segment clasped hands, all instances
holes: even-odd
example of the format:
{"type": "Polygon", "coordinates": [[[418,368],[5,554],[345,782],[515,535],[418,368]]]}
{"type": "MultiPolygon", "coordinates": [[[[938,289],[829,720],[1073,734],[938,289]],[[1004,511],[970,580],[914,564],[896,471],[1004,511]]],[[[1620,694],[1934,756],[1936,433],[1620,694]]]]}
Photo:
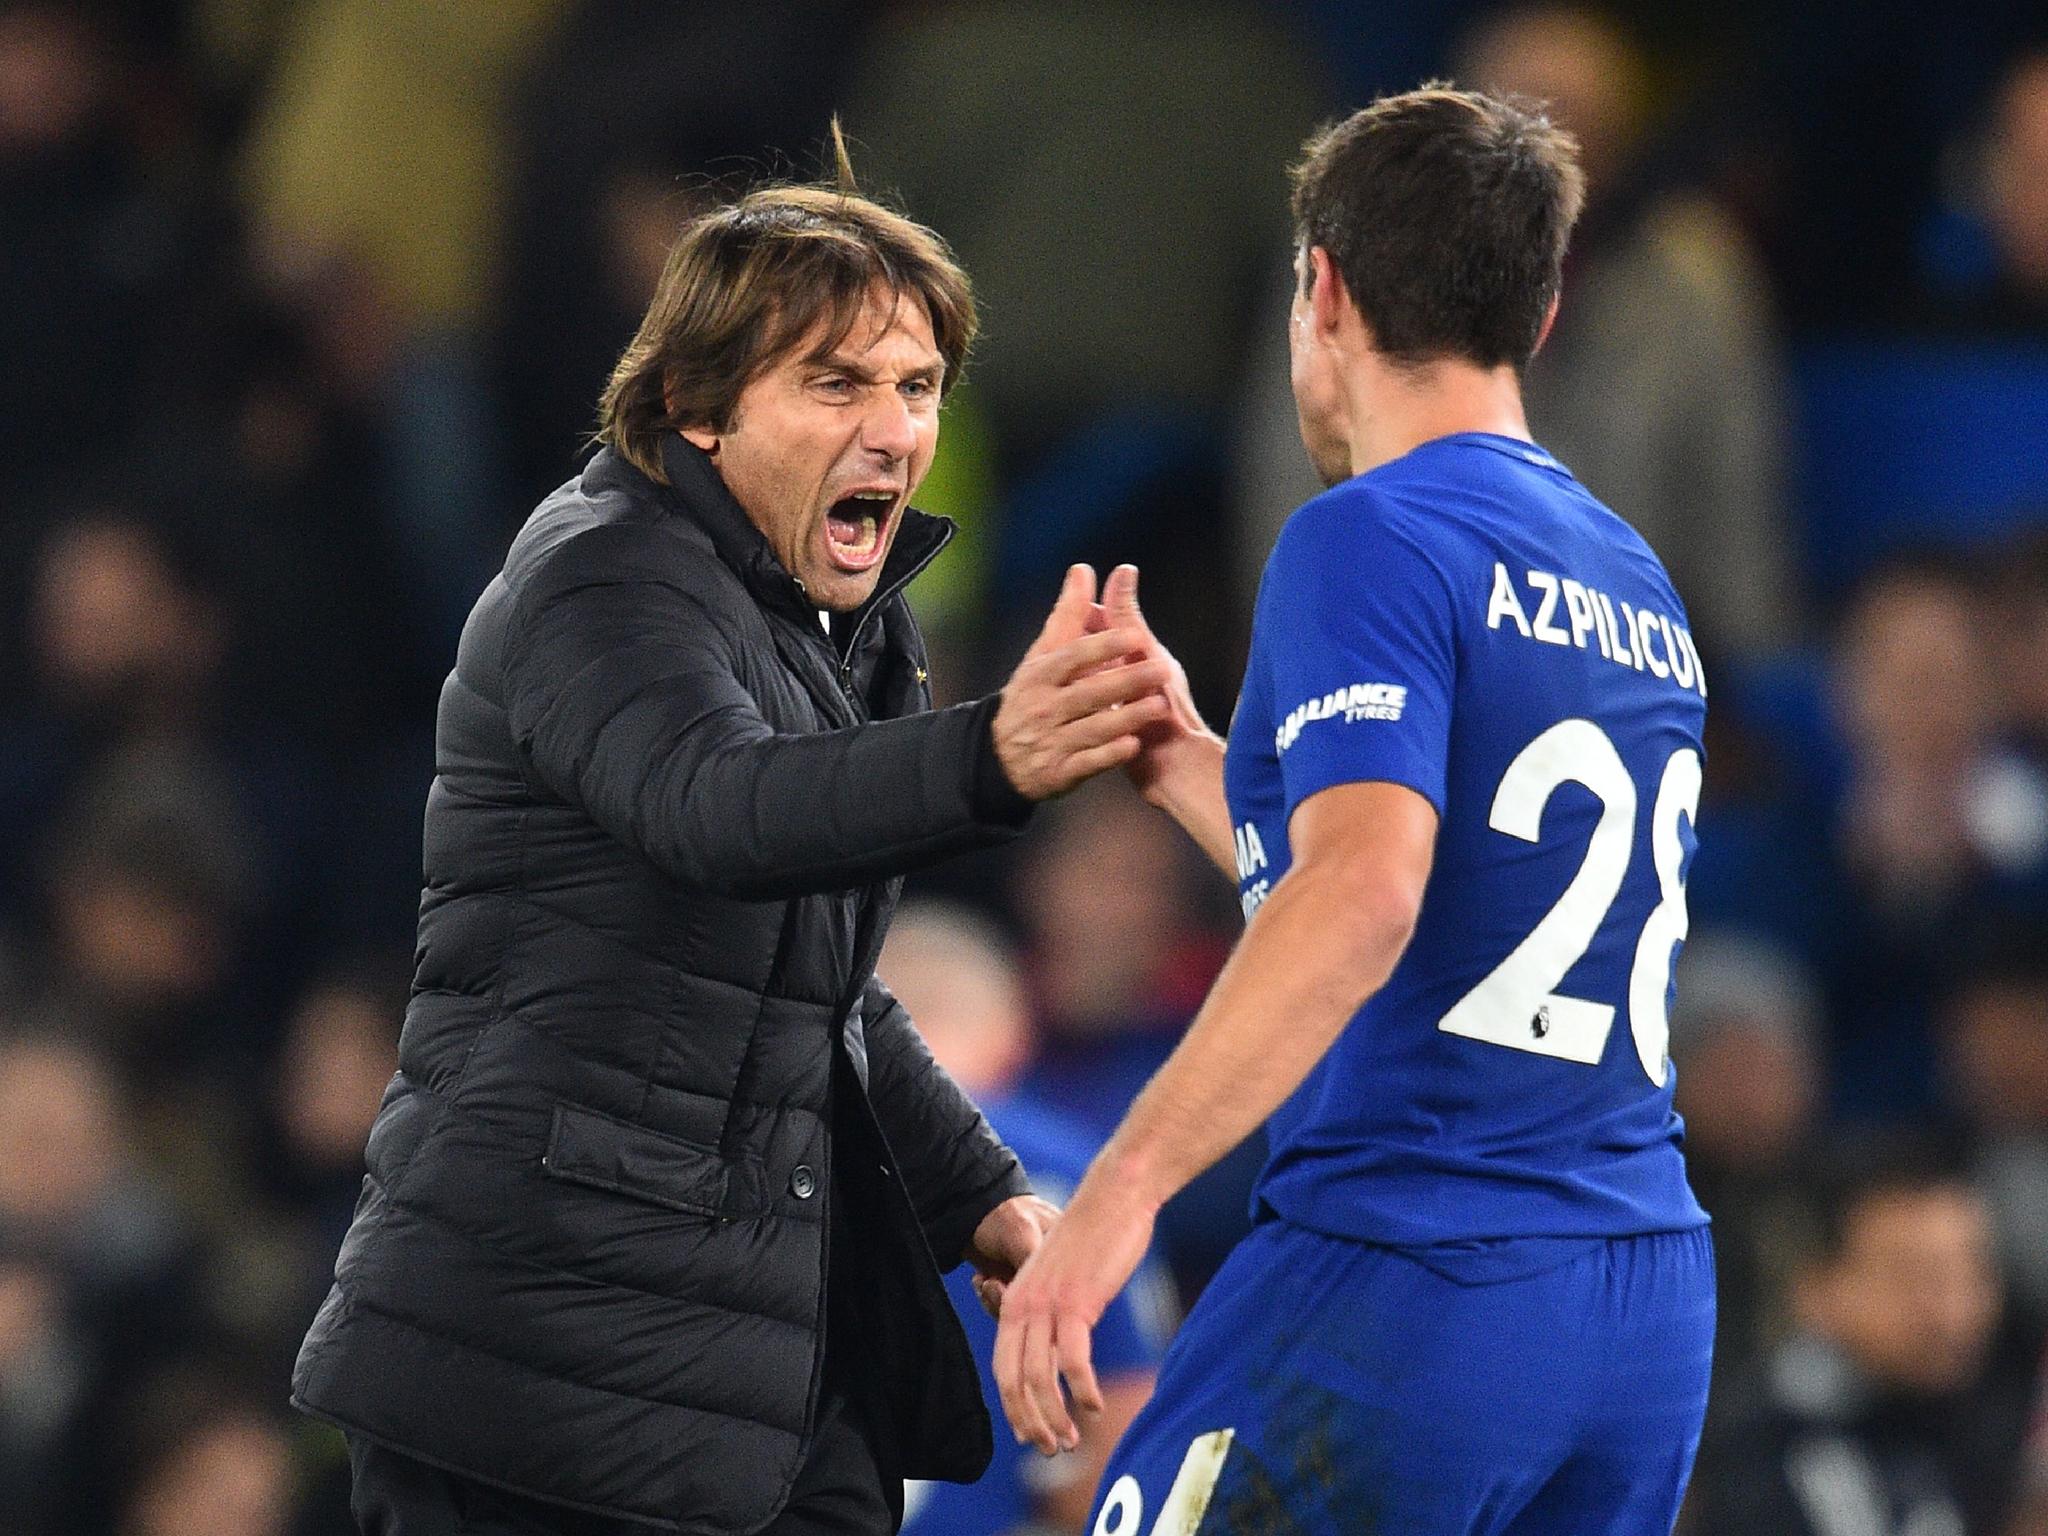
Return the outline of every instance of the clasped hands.
{"type": "Polygon", "coordinates": [[[1077,1448],[1081,1439],[1072,1408],[1092,1417],[1106,1405],[1091,1362],[1092,1331],[1109,1304],[1130,1280],[1150,1247],[1157,1207],[1136,1182],[1094,1178],[1085,1180],[1064,1213],[1035,1196],[1016,1196],[991,1211],[978,1227],[968,1250],[976,1296],[999,1324],[993,1366],[1004,1410],[1019,1444],[1030,1443],[1047,1455],[1077,1448]]]}
{"type": "Polygon", "coordinates": [[[1193,705],[1183,669],[1152,633],[1137,605],[1137,570],[1128,564],[1112,570],[1098,598],[1094,569],[1079,563],[1070,567],[1043,629],[1004,686],[991,729],[1000,766],[1019,793],[1034,801],[1056,797],[1108,768],[1123,766],[1146,797],[1154,798],[1160,780],[1171,771],[1175,745],[1208,734],[1193,705]]]}

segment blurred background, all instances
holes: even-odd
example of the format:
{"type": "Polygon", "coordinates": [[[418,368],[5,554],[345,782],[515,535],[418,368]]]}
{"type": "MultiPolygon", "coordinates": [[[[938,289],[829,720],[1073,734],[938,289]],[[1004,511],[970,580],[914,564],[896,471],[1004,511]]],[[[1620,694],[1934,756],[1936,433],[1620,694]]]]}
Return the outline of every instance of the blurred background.
{"type": "MultiPolygon", "coordinates": [[[[923,502],[964,532],[917,593],[949,696],[999,683],[1073,559],[1141,564],[1148,609],[1219,725],[1230,713],[1263,554],[1309,483],[1285,380],[1286,164],[1318,121],[1436,74],[1541,96],[1581,138],[1593,183],[1553,339],[1527,378],[1536,435],[1654,543],[1686,598],[1713,683],[1706,797],[1672,1042],[1695,1182],[1717,1221],[1724,1312],[1713,1421],[1688,1521],[1695,1532],[2013,1536],[2048,1531],[2048,1420],[2037,1383],[2048,1304],[2048,17],[2026,0],[1731,0],[1505,8],[1472,0],[727,0],[0,0],[0,1536],[277,1536],[348,1531],[340,1439],[285,1410],[286,1369],[345,1229],[407,992],[434,698],[463,615],[531,505],[579,463],[601,381],[636,321],[673,232],[704,201],[764,175],[813,175],[835,109],[865,177],[951,239],[979,287],[987,326],[923,502]]],[[[1041,814],[1025,843],[915,882],[980,967],[920,974],[933,1015],[1007,976],[988,1092],[1057,1119],[1085,1158],[1183,1029],[1233,939],[1234,895],[1119,783],[1099,783],[1041,814]]],[[[1184,1308],[1242,1228],[1253,1146],[1169,1208],[1159,1255],[1184,1308]]]]}

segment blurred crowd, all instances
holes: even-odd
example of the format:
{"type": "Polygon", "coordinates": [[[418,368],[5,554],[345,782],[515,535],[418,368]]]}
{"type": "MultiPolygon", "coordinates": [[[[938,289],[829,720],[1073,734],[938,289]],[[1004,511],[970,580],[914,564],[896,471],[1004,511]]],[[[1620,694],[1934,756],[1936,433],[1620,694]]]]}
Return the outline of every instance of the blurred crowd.
{"type": "MultiPolygon", "coordinates": [[[[1259,568],[1279,521],[1310,492],[1285,376],[1286,163],[1319,119],[1434,74],[1542,97],[1580,138],[1593,183],[1553,338],[1527,378],[1537,436],[1654,543],[1687,601],[1712,682],[1708,774],[1672,1043],[1695,1183],[1716,1220],[1723,1302],[1717,1396],[1688,1524],[1696,1536],[2042,1536],[2048,1523],[2048,555],[2048,24],[2021,0],[1579,5],[1260,0],[0,0],[0,948],[0,1536],[288,1536],[349,1530],[340,1440],[285,1410],[286,1368],[345,1229],[407,992],[434,701],[463,615],[533,501],[576,468],[602,383],[684,218],[759,176],[811,174],[836,109],[863,175],[951,239],[979,287],[987,328],[922,502],[964,530],[918,592],[944,690],[961,697],[1000,679],[1071,559],[1139,563],[1154,626],[1181,653],[1212,720],[1229,717],[1259,568]]],[[[913,883],[972,942],[927,947],[918,981],[1008,1113],[1050,1116],[1085,1158],[1183,1029],[1232,940],[1235,902],[1121,783],[1099,783],[1042,813],[1026,843],[913,883]],[[999,975],[1012,1006],[959,1008],[999,975]]],[[[1168,1208],[1159,1255],[1184,1306],[1245,1227],[1252,1145],[1168,1208]]]]}

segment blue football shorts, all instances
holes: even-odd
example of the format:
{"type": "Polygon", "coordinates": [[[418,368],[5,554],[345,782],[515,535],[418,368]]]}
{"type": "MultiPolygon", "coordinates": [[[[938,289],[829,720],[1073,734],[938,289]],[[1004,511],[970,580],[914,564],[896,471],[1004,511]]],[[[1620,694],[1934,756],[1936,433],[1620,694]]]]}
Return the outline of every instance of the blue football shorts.
{"type": "Polygon", "coordinates": [[[1706,1405],[1715,1314],[1713,1251],[1708,1229],[1550,1245],[1533,1274],[1523,1264],[1427,1264],[1411,1252],[1357,1243],[1267,1219],[1238,1247],[1205,1292],[1165,1357],[1155,1395],[1113,1454],[1099,1490],[1090,1536],[1669,1536],[1694,1459],[1706,1405]]]}

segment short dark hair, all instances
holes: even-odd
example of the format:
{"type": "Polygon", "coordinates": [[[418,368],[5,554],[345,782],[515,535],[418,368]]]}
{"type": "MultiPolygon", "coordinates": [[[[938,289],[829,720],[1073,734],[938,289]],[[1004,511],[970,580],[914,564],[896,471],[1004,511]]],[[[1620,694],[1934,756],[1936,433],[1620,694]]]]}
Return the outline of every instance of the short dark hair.
{"type": "Polygon", "coordinates": [[[1929,1127],[1843,1133],[1821,1150],[1811,1163],[1806,1181],[1810,1224],[1807,1248],[1808,1262],[1825,1267],[1838,1261],[1846,1254],[1856,1224],[1875,1200],[1959,1191],[1976,1192],[1966,1151],[1958,1134],[1929,1127]]]}
{"type": "Polygon", "coordinates": [[[742,390],[823,322],[825,353],[844,340],[876,287],[925,306],[945,369],[942,388],[957,384],[978,324],[970,284],[943,240],[936,233],[859,192],[835,122],[836,186],[771,184],[693,218],[673,245],[639,330],[618,361],[601,401],[597,437],[657,481],[665,480],[660,443],[667,432],[692,425],[727,431],[742,390]]]}
{"type": "Polygon", "coordinates": [[[1520,98],[1502,99],[1434,83],[1379,100],[1311,137],[1293,174],[1293,212],[1298,243],[1325,249],[1383,356],[1408,366],[1455,359],[1487,367],[1528,365],[1559,287],[1564,251],[1585,197],[1576,139],[1550,121],[1540,106],[1520,98]]]}

